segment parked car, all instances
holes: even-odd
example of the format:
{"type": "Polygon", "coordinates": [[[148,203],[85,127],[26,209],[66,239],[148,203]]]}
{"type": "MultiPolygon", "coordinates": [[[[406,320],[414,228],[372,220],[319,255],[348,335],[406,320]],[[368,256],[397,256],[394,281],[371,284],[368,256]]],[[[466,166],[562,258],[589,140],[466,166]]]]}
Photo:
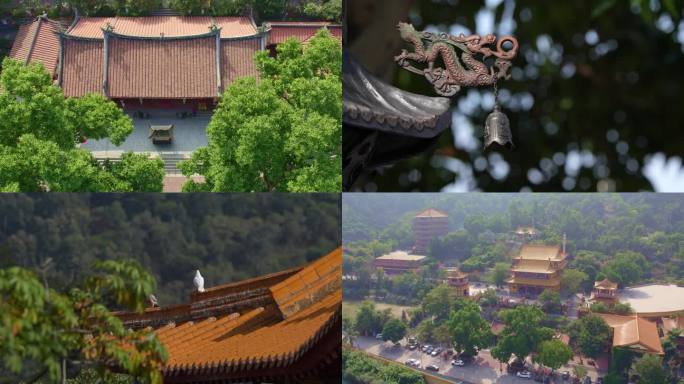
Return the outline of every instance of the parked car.
{"type": "Polygon", "coordinates": [[[417,345],[415,344],[410,344],[406,347],[410,350],[415,350],[417,347],[417,345]]]}
{"type": "Polygon", "coordinates": [[[430,364],[425,367],[426,370],[435,371],[439,371],[439,366],[438,366],[434,364],[430,364]]]}
{"type": "Polygon", "coordinates": [[[463,360],[459,359],[456,359],[451,362],[451,364],[454,366],[464,366],[465,364],[463,360]]]}
{"type": "Polygon", "coordinates": [[[376,339],[379,340],[383,339],[382,338],[382,334],[380,333],[379,333],[376,335],[376,339]]]}
{"type": "Polygon", "coordinates": [[[409,359],[404,363],[408,366],[419,368],[420,366],[420,361],[416,359],[409,359]]]}
{"type": "Polygon", "coordinates": [[[564,371],[561,373],[561,377],[565,380],[566,380],[570,379],[570,375],[569,371],[564,371]]]}
{"type": "Polygon", "coordinates": [[[532,377],[531,373],[529,371],[525,370],[524,370],[516,373],[516,376],[522,378],[531,379],[532,377]]]}
{"type": "Polygon", "coordinates": [[[439,349],[435,349],[431,351],[430,355],[434,357],[438,355],[439,353],[439,349]]]}

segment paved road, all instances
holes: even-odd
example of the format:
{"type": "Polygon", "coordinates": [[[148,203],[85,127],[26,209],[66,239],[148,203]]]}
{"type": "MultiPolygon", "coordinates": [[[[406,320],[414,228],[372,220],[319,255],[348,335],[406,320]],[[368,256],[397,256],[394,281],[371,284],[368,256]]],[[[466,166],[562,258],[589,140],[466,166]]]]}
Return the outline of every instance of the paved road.
{"type": "MultiPolygon", "coordinates": [[[[519,378],[506,373],[505,366],[501,364],[491,356],[488,350],[481,351],[476,360],[472,363],[464,367],[456,367],[451,365],[449,360],[445,360],[440,357],[433,357],[416,350],[412,351],[402,347],[396,347],[389,343],[369,337],[358,337],[355,341],[355,346],[367,352],[387,358],[404,364],[410,358],[419,359],[422,368],[429,364],[434,364],[440,367],[439,373],[471,384],[532,384],[534,380],[519,378]]],[[[596,370],[591,367],[587,367],[590,376],[594,382],[597,376],[596,370]]],[[[560,371],[567,370],[572,372],[572,364],[560,369],[560,371]]]]}

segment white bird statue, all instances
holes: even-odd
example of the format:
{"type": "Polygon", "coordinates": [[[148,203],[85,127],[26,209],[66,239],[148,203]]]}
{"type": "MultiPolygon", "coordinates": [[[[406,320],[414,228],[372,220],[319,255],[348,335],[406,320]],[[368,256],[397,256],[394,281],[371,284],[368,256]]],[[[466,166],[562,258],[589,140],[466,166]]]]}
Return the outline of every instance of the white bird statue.
{"type": "Polygon", "coordinates": [[[157,298],[156,297],[154,294],[150,294],[148,298],[153,308],[155,307],[159,307],[157,298]]]}
{"type": "Polygon", "coordinates": [[[204,292],[204,279],[201,274],[199,270],[196,270],[196,273],[194,278],[193,281],[194,286],[196,287],[198,292],[204,292]]]}

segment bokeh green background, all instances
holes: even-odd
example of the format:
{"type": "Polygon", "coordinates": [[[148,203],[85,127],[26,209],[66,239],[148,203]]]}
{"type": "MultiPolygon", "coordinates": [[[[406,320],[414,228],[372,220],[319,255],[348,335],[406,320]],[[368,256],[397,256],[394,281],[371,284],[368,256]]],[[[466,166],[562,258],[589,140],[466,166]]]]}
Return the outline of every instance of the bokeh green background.
{"type": "Polygon", "coordinates": [[[452,99],[454,114],[451,132],[444,133],[435,147],[422,155],[397,162],[392,167],[365,175],[353,186],[356,191],[459,191],[472,190],[495,191],[601,191],[684,190],[684,173],[680,159],[684,151],[684,106],[682,87],[684,83],[684,0],[589,0],[555,1],[494,0],[480,1],[450,0],[347,0],[347,48],[373,73],[402,89],[426,95],[436,95],[424,78],[398,69],[392,57],[408,46],[400,40],[396,28],[397,21],[409,21],[419,30],[446,31],[452,34],[490,33],[515,35],[520,42],[519,54],[515,60],[511,79],[501,84],[501,102],[511,121],[516,147],[515,151],[491,152],[482,150],[483,125],[493,102],[492,89],[464,89],[452,99]]]}

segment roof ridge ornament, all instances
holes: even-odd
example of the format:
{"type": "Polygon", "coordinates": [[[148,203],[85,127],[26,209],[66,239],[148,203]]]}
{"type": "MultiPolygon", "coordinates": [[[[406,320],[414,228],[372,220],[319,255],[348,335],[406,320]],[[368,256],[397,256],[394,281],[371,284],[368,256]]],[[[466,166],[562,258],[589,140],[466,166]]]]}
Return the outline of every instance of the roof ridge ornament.
{"type": "Polygon", "coordinates": [[[495,102],[494,110],[487,118],[485,126],[485,148],[495,143],[507,148],[513,147],[510,123],[507,117],[501,110],[498,100],[498,91],[497,84],[500,79],[510,79],[511,60],[517,55],[519,44],[514,36],[503,36],[497,39],[494,34],[466,36],[462,34],[455,36],[444,33],[434,33],[426,31],[416,31],[412,25],[407,23],[399,23],[398,28],[401,38],[414,46],[414,52],[403,51],[393,58],[401,68],[425,77],[439,95],[449,97],[453,96],[463,87],[475,87],[492,86],[494,90],[495,102]],[[489,66],[483,61],[491,56],[495,57],[493,65],[489,66]],[[427,67],[422,69],[415,67],[414,63],[426,63],[427,67]],[[443,62],[444,68],[434,66],[438,58],[443,62]],[[510,42],[510,47],[504,48],[506,42],[510,42]]]}

